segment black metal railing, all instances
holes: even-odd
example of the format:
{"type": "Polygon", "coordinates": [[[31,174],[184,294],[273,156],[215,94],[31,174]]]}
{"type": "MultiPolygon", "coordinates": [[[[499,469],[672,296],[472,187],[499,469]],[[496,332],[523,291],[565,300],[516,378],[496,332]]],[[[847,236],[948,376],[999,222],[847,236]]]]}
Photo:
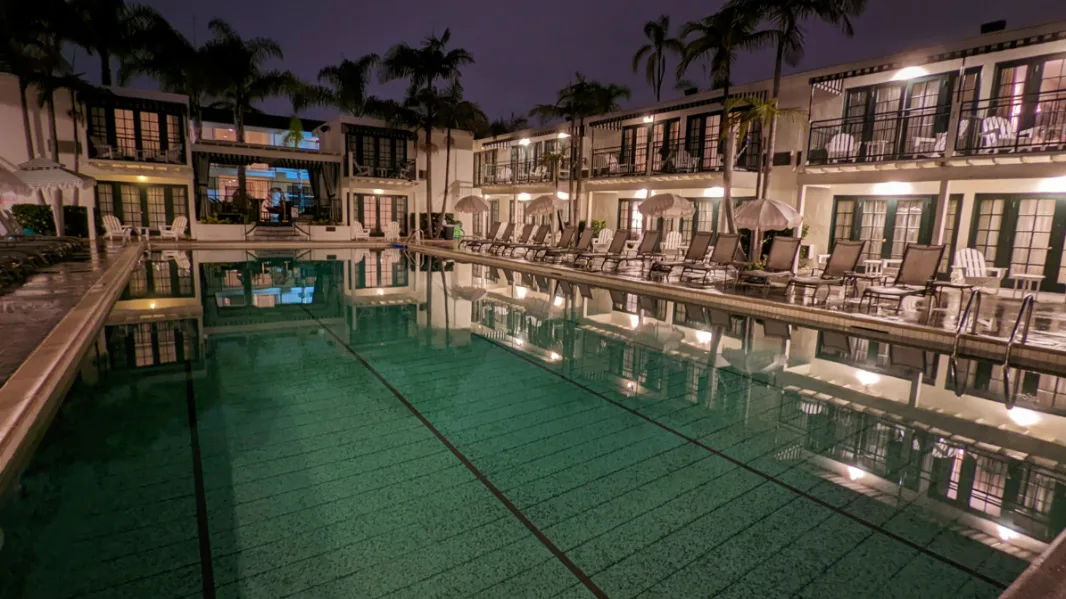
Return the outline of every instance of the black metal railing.
{"type": "Polygon", "coordinates": [[[482,165],[480,185],[501,185],[543,183],[552,182],[555,178],[555,169],[559,169],[560,180],[568,177],[568,161],[563,160],[554,165],[531,160],[527,161],[482,165]]]}
{"type": "Polygon", "coordinates": [[[947,143],[947,133],[950,120],[950,105],[880,113],[870,115],[812,122],[810,132],[808,148],[808,163],[813,165],[935,158],[944,154],[947,143]]]}
{"type": "Polygon", "coordinates": [[[357,159],[355,155],[349,153],[347,163],[347,171],[346,176],[404,180],[413,182],[416,178],[416,169],[414,160],[365,159],[361,161],[357,159]]]}
{"type": "Polygon", "coordinates": [[[186,164],[186,156],[183,144],[175,144],[163,149],[158,139],[153,143],[142,143],[140,150],[135,137],[118,136],[115,145],[110,145],[102,138],[90,136],[88,150],[91,159],[130,161],[169,164],[186,164]]]}
{"type": "Polygon", "coordinates": [[[963,103],[960,114],[958,142],[956,146],[956,153],[963,155],[1056,151],[1066,150],[1066,91],[1051,91],[1042,93],[1010,96],[963,103]]]}
{"type": "Polygon", "coordinates": [[[647,173],[648,161],[647,146],[642,145],[635,148],[628,146],[624,147],[620,146],[594,149],[592,157],[592,168],[591,177],[610,177],[639,176],[647,173]]]}

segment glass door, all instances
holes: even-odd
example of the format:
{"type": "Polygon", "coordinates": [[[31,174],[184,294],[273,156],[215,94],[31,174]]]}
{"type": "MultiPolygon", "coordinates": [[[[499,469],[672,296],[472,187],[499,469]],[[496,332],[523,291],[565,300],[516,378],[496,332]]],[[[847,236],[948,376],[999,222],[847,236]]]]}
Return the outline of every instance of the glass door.
{"type": "Polygon", "coordinates": [[[648,125],[639,125],[623,128],[622,145],[619,161],[621,174],[642,174],[646,172],[647,168],[648,134],[648,125]]]}
{"type": "Polygon", "coordinates": [[[954,74],[946,74],[911,82],[908,86],[899,152],[906,155],[924,155],[944,151],[944,145],[938,143],[938,136],[947,132],[950,119],[951,92],[955,81],[954,74]]]}
{"type": "Polygon", "coordinates": [[[936,196],[877,197],[869,196],[859,196],[843,197],[836,197],[832,228],[834,241],[841,239],[866,241],[863,259],[874,260],[878,259],[901,258],[908,244],[927,244],[931,242],[936,196]]]}
{"type": "Polygon", "coordinates": [[[1063,254],[1066,243],[1066,196],[1036,195],[996,196],[990,195],[977,195],[975,199],[975,216],[971,229],[970,246],[982,252],[988,264],[1009,269],[1009,274],[1044,275],[1040,291],[1061,292],[1066,289],[1066,261],[1063,254]]]}

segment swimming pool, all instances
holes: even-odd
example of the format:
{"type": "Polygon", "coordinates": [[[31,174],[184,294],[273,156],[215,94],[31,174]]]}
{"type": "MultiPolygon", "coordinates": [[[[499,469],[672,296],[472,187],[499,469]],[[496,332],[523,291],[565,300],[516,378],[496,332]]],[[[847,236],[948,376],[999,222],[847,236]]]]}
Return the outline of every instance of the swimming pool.
{"type": "Polygon", "coordinates": [[[237,253],[197,251],[184,260],[149,254],[112,313],[102,339],[0,516],[5,542],[0,558],[3,597],[375,597],[380,596],[609,597],[995,597],[1066,527],[1062,381],[1051,373],[1018,373],[1008,382],[999,365],[973,360],[949,361],[933,352],[510,272],[389,252],[237,253]]]}

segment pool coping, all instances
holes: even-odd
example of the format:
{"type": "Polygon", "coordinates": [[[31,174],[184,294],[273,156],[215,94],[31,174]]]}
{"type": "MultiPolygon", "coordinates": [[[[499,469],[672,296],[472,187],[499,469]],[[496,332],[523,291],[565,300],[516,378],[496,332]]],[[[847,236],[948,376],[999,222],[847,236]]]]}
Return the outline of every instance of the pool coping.
{"type": "Polygon", "coordinates": [[[0,388],[0,497],[17,477],[48,428],[75,376],[81,361],[94,342],[112,307],[126,285],[131,272],[144,251],[143,244],[135,243],[122,250],[101,275],[0,388]]]}
{"type": "MultiPolygon", "coordinates": [[[[715,290],[706,290],[652,281],[624,278],[539,263],[522,261],[483,254],[442,248],[438,245],[410,244],[411,250],[446,259],[451,259],[569,280],[636,294],[647,294],[671,301],[688,303],[749,316],[771,318],[803,326],[840,331],[876,340],[909,344],[948,354],[952,353],[955,342],[955,333],[949,330],[902,322],[884,320],[876,317],[789,304],[754,296],[729,295],[715,290]]],[[[1055,369],[1060,371],[1066,369],[1066,351],[1047,347],[1016,344],[1011,353],[1011,366],[1039,370],[1055,369]]],[[[959,337],[959,355],[1002,360],[1007,347],[1006,340],[978,335],[964,334],[959,337]]]]}

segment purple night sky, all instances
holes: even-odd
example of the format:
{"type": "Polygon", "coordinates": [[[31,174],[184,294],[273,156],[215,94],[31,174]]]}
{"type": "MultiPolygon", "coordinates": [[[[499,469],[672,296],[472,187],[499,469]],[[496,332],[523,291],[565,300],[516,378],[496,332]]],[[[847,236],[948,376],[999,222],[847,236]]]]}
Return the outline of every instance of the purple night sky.
{"type": "MultiPolygon", "coordinates": [[[[593,79],[628,85],[634,91],[629,105],[647,104],[654,96],[642,76],[631,72],[631,56],[643,42],[642,25],[660,14],[669,14],[675,32],[685,22],[707,16],[724,1],[662,0],[655,2],[624,0],[540,0],[528,3],[481,0],[442,2],[435,0],[368,1],[283,0],[139,0],[160,10],[178,29],[202,42],[208,37],[207,22],[215,17],[229,21],[243,37],[266,36],[279,40],[286,55],[283,66],[310,82],[322,66],[373,52],[381,54],[399,40],[416,45],[425,35],[451,27],[453,44],[470,50],[477,63],[465,69],[463,79],[467,98],[478,102],[492,118],[514,113],[525,114],[533,104],[550,102],[576,69],[593,79]]],[[[976,35],[981,23],[1006,18],[1010,29],[1066,18],[1066,3],[1030,0],[869,0],[869,9],[855,23],[856,37],[848,39],[832,28],[812,23],[807,28],[807,52],[797,71],[882,56],[914,48],[976,35]]],[[[772,76],[772,54],[764,52],[741,57],[736,66],[734,78],[740,83],[772,76]]],[[[269,112],[289,112],[287,100],[272,100],[261,107],[269,112]]],[[[400,86],[375,84],[374,94],[387,96],[399,94],[400,86]]],[[[677,96],[670,78],[664,86],[664,99],[677,96]]],[[[319,110],[307,116],[321,116],[331,112],[319,110]]],[[[94,80],[97,74],[89,67],[87,75],[94,80]]],[[[136,82],[134,86],[151,86],[151,82],[136,82]]]]}

